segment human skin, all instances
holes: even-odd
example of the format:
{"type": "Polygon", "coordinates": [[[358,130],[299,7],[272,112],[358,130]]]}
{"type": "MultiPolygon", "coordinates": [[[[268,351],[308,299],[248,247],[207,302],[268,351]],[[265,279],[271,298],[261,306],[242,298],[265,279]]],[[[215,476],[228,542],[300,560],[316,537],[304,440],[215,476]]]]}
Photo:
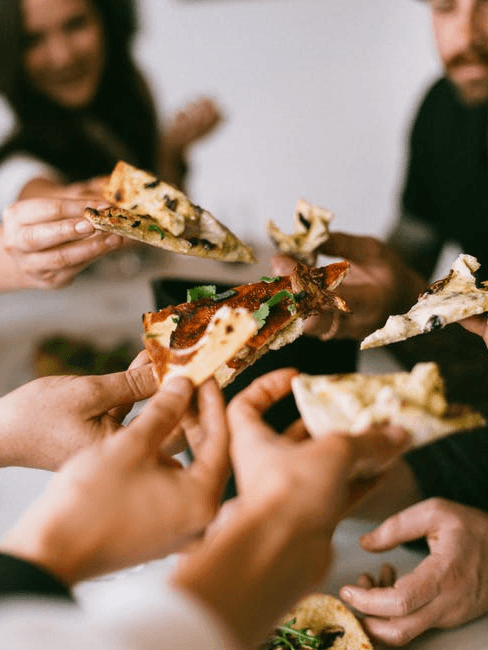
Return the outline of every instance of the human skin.
{"type": "Polygon", "coordinates": [[[371,486],[370,481],[350,482],[349,478],[358,459],[369,457],[381,463],[402,451],[408,443],[408,435],[401,429],[381,426],[357,437],[336,433],[319,440],[309,438],[301,424],[296,424],[280,437],[263,421],[263,415],[270,406],[289,392],[291,379],[296,373],[288,368],[260,377],[233,400],[227,410],[231,436],[231,454],[238,492],[237,503],[228,517],[179,568],[173,578],[173,585],[195,595],[220,615],[243,643],[252,646],[263,639],[273,623],[304,594],[317,587],[328,569],[331,557],[330,540],[337,522],[371,486]]]}
{"type": "Polygon", "coordinates": [[[80,271],[99,257],[125,245],[125,238],[95,230],[88,220],[83,217],[84,208],[104,205],[100,201],[72,198],[43,198],[39,199],[28,199],[12,204],[3,213],[3,226],[0,231],[1,242],[0,251],[0,289],[7,290],[30,288],[50,289],[63,287],[71,283],[80,271]]]}
{"type": "Polygon", "coordinates": [[[160,557],[180,550],[199,537],[216,512],[228,473],[228,435],[223,397],[215,382],[210,380],[198,390],[196,403],[190,409],[190,401],[195,390],[187,379],[177,378],[158,391],[129,425],[95,442],[71,459],[53,478],[45,492],[1,542],[0,551],[12,554],[43,567],[69,586],[84,579],[160,557]],[[180,423],[184,426],[195,460],[186,468],[160,451],[167,437],[180,423]]]}
{"type": "Polygon", "coordinates": [[[372,532],[361,538],[361,545],[365,551],[378,553],[392,549],[406,542],[425,537],[430,551],[428,556],[410,573],[388,586],[375,585],[374,580],[365,585],[362,576],[363,586],[347,585],[340,589],[340,596],[350,605],[365,615],[362,620],[368,634],[386,644],[398,646],[404,645],[428,629],[456,627],[488,612],[488,513],[444,499],[435,498],[423,501],[390,517],[372,532]]]}

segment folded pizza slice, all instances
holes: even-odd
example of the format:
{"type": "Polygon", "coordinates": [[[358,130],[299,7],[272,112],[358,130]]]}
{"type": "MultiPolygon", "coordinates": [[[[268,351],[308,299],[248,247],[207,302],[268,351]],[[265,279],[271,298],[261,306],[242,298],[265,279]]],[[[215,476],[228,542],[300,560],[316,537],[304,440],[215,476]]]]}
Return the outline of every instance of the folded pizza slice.
{"type": "Polygon", "coordinates": [[[104,196],[113,206],[99,210],[89,208],[85,209],[85,217],[98,229],[109,231],[178,253],[230,262],[256,262],[252,249],[238,238],[209,212],[191,202],[185,194],[147,172],[138,169],[120,160],[114,169],[104,190],[104,196]]]}
{"type": "Polygon", "coordinates": [[[296,339],[303,331],[303,323],[310,315],[329,310],[348,311],[347,304],[333,291],[343,279],[349,268],[348,262],[343,261],[320,268],[312,268],[299,263],[290,275],[265,278],[256,283],[239,286],[217,295],[213,286],[198,287],[189,292],[189,301],[175,306],[169,306],[157,312],[144,313],[145,346],[154,364],[155,372],[159,383],[174,374],[187,374],[197,384],[209,375],[215,375],[221,387],[228,384],[242,371],[270,350],[279,348],[296,339]],[[230,352],[222,346],[210,346],[211,334],[223,307],[235,310],[244,310],[254,321],[256,330],[250,333],[237,350],[230,352]],[[188,367],[202,367],[198,375],[188,374],[188,367]]]}
{"type": "MultiPolygon", "coordinates": [[[[405,428],[411,435],[411,446],[420,446],[457,431],[464,431],[483,426],[485,422],[484,417],[469,406],[450,404],[446,400],[443,381],[436,362],[418,363],[411,371],[371,375],[356,373],[337,375],[313,376],[302,374],[293,379],[292,386],[297,406],[307,429],[312,436],[321,437],[333,431],[344,431],[353,434],[359,434],[374,423],[388,422],[405,428]]],[[[368,470],[372,468],[363,466],[362,470],[368,470]]]]}
{"type": "Polygon", "coordinates": [[[384,327],[375,331],[364,339],[361,344],[361,349],[365,349],[387,345],[444,327],[446,325],[474,315],[482,313],[488,310],[488,290],[486,281],[478,286],[474,274],[480,266],[476,258],[466,254],[460,254],[454,263],[448,275],[432,283],[424,293],[419,297],[418,301],[406,314],[389,316],[384,327]]]}
{"type": "Polygon", "coordinates": [[[296,605],[282,620],[273,632],[260,647],[260,650],[269,650],[281,648],[285,648],[326,650],[330,648],[334,650],[373,650],[372,644],[355,615],[339,599],[327,594],[313,593],[299,601],[296,605]]]}
{"type": "Polygon", "coordinates": [[[329,237],[329,225],[335,215],[330,211],[308,202],[300,197],[297,202],[293,218],[294,230],[293,234],[285,234],[270,220],[267,225],[267,232],[279,250],[285,254],[290,255],[307,264],[312,265],[316,263],[318,249],[329,237]]]}

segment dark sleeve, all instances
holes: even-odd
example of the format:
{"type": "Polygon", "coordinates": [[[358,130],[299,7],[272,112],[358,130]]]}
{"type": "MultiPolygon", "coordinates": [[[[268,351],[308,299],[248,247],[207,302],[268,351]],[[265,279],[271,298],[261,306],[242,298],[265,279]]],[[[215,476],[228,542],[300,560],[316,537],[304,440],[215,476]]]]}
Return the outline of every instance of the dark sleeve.
{"type": "Polygon", "coordinates": [[[74,602],[74,599],[69,588],[55,577],[43,569],[36,565],[11,555],[0,553],[0,599],[8,598],[18,596],[33,596],[53,598],[74,602]]]}
{"type": "Polygon", "coordinates": [[[441,497],[483,510],[488,511],[488,427],[470,432],[453,435],[421,448],[411,451],[405,458],[416,478],[419,488],[425,498],[436,497],[441,497]]]}

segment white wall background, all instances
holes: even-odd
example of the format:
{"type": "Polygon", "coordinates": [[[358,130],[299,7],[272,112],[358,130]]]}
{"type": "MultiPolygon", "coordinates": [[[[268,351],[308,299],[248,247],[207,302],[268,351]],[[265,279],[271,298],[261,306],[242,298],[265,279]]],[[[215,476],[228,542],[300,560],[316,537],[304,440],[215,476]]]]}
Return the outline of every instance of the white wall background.
{"type": "Polygon", "coordinates": [[[170,112],[197,94],[209,93],[221,102],[228,120],[218,133],[194,148],[191,198],[211,210],[243,236],[252,239],[264,237],[264,223],[270,217],[289,230],[295,202],[299,195],[335,211],[337,229],[383,235],[394,213],[403,162],[405,138],[414,109],[427,84],[438,74],[439,68],[431,36],[429,13],[426,3],[407,0],[140,0],[142,29],[137,45],[137,55],[152,83],[163,111],[170,112]]]}
{"type": "MultiPolygon", "coordinates": [[[[439,70],[431,35],[428,6],[417,0],[139,0],[141,28],[136,44],[136,55],[151,84],[164,117],[197,95],[210,94],[221,103],[227,120],[217,133],[193,148],[190,193],[195,201],[210,210],[243,237],[252,240],[265,239],[265,223],[270,217],[289,232],[295,202],[299,195],[336,212],[335,229],[384,236],[395,213],[404,160],[406,134],[421,94],[439,70]]],[[[0,110],[0,135],[11,125],[4,110],[0,110]]]]}

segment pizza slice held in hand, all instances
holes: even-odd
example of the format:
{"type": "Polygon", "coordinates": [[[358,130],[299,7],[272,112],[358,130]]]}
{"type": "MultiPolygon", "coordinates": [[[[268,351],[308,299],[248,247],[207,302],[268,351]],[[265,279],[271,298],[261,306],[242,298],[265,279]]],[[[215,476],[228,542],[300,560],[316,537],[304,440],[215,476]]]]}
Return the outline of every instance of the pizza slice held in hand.
{"type": "Polygon", "coordinates": [[[279,250],[283,253],[292,256],[298,260],[310,265],[315,265],[317,258],[317,252],[321,245],[329,239],[329,225],[335,215],[330,211],[310,203],[303,199],[298,199],[293,217],[294,229],[293,234],[285,234],[277,227],[273,221],[269,221],[267,225],[267,232],[279,250]]]}
{"type": "Polygon", "coordinates": [[[488,311],[488,289],[484,281],[479,287],[473,274],[481,267],[477,260],[473,256],[461,254],[454,262],[450,271],[447,276],[432,283],[420,297],[418,301],[406,314],[390,316],[384,327],[375,331],[364,339],[361,344],[361,350],[383,346],[397,342],[444,327],[446,325],[474,315],[488,311]]]}
{"type": "Polygon", "coordinates": [[[119,160],[104,190],[104,198],[115,206],[99,210],[89,208],[85,209],[85,217],[98,229],[109,231],[159,247],[182,254],[232,262],[252,263],[256,261],[252,249],[239,239],[210,213],[189,200],[184,193],[150,174],[119,160]]]}
{"type": "Polygon", "coordinates": [[[310,315],[329,310],[348,311],[347,304],[333,292],[345,276],[349,268],[348,262],[343,261],[320,268],[311,268],[299,263],[291,275],[271,278],[262,278],[259,282],[236,287],[217,295],[213,286],[198,287],[189,291],[188,302],[144,314],[145,342],[146,348],[154,364],[155,371],[159,384],[176,374],[187,376],[197,385],[214,374],[221,387],[227,386],[242,371],[270,350],[277,349],[298,338],[303,331],[303,323],[310,315]],[[233,312],[242,326],[242,330],[224,320],[233,312]]]}
{"type": "MultiPolygon", "coordinates": [[[[446,400],[443,381],[436,362],[418,363],[411,371],[372,375],[357,373],[335,375],[313,376],[302,374],[292,380],[292,386],[297,406],[309,433],[314,437],[322,437],[336,431],[359,434],[375,423],[387,422],[404,428],[411,434],[411,446],[418,447],[455,432],[473,429],[486,424],[483,416],[468,406],[449,404],[446,400]]],[[[363,464],[359,469],[360,474],[375,474],[380,468],[363,464]]]]}

